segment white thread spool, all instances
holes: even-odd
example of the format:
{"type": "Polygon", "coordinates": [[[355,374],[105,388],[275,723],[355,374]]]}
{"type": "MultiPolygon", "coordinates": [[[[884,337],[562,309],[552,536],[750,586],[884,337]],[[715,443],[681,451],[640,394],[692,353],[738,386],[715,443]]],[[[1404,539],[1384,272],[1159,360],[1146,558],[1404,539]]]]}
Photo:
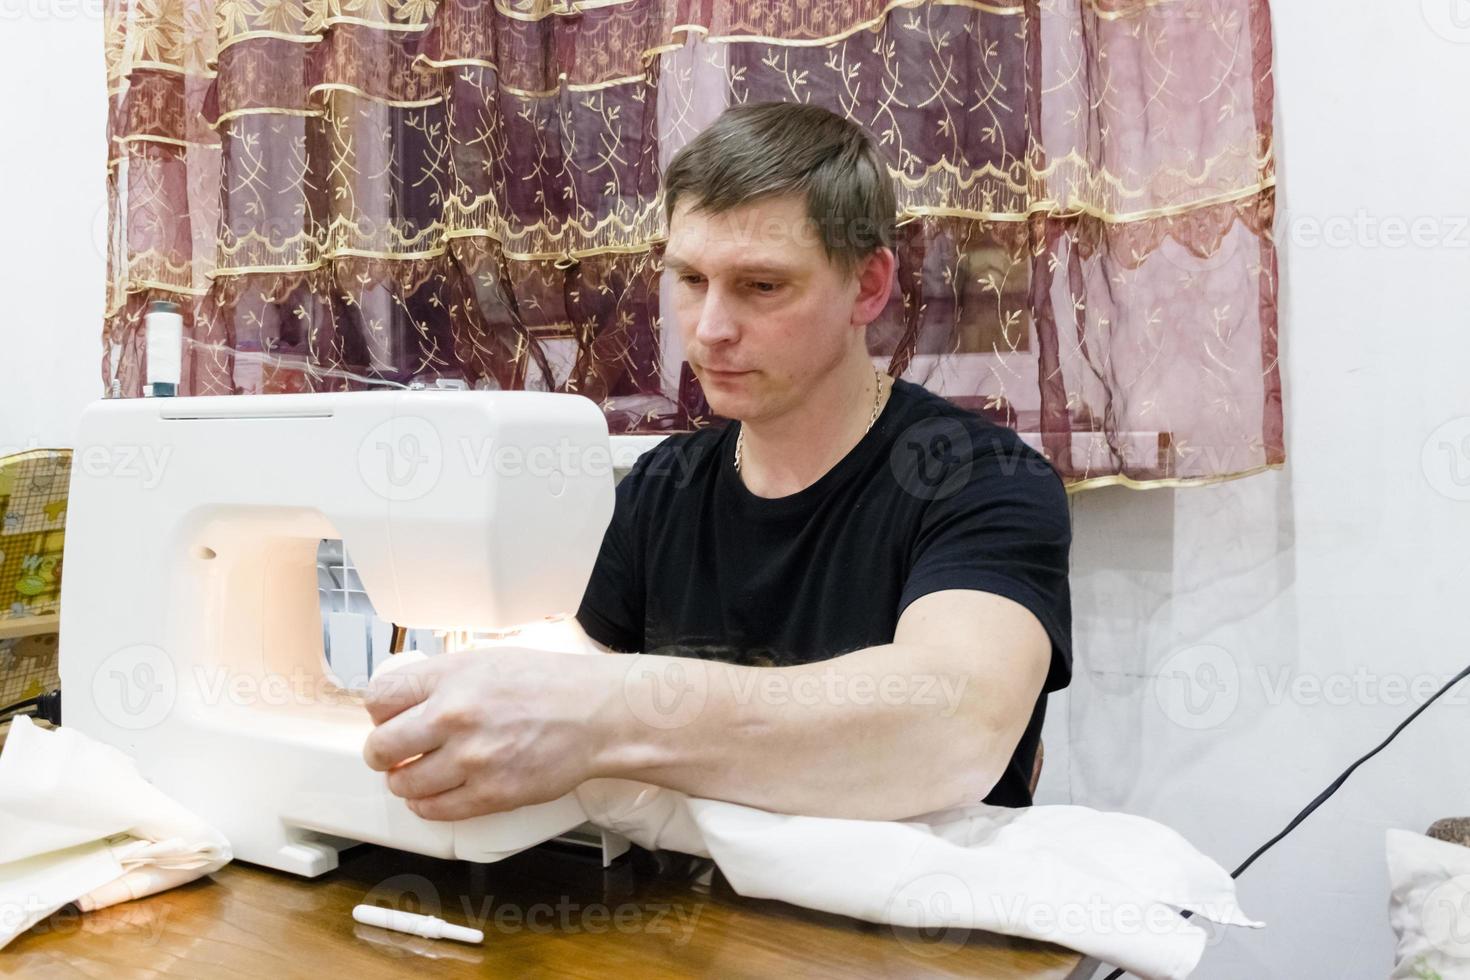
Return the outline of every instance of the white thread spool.
{"type": "Polygon", "coordinates": [[[147,382],[144,395],[152,397],[170,397],[176,395],[181,376],[183,318],[176,304],[165,301],[155,301],[145,317],[147,357],[147,382]]]}

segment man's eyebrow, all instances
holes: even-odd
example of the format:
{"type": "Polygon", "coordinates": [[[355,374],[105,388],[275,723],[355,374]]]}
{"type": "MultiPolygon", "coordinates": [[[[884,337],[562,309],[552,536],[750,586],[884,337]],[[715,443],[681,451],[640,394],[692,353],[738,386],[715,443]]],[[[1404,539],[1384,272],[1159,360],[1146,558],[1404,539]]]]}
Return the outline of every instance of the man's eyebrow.
{"type": "MultiPolygon", "coordinates": [[[[720,271],[739,276],[749,276],[777,278],[792,278],[799,272],[796,268],[778,263],[768,262],[743,262],[720,267],[720,271]]],[[[694,266],[677,256],[666,255],[664,259],[665,268],[677,273],[694,270],[694,266]]]]}

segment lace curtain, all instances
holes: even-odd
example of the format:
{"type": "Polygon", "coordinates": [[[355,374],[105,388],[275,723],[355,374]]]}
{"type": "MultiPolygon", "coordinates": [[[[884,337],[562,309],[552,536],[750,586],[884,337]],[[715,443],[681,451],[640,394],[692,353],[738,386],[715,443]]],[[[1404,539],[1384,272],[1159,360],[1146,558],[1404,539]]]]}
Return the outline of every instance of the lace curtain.
{"type": "Polygon", "coordinates": [[[715,423],[661,309],[659,174],[674,152],[729,104],[776,99],[820,103],[864,125],[878,138],[900,191],[898,290],[868,336],[875,363],[1019,430],[1076,486],[1197,482],[1254,472],[1284,461],[1277,335],[1271,51],[1268,0],[849,0],[815,3],[701,0],[110,0],[106,27],[111,113],[109,285],[102,376],[137,396],[145,375],[142,315],[154,298],[178,301],[186,317],[184,395],[342,390],[415,382],[579,392],[603,404],[613,432],[665,432],[715,423]]]}

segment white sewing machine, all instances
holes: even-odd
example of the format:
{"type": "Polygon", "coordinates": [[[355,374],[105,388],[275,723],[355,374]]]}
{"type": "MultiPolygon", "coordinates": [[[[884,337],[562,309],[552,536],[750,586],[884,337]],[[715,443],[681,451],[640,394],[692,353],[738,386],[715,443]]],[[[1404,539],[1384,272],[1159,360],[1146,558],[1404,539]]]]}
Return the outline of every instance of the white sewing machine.
{"type": "Polygon", "coordinates": [[[126,751],[152,784],[224,832],[240,860],[312,877],[335,868],[338,848],[365,841],[442,858],[494,861],[571,830],[585,819],[574,797],[454,823],[426,821],[413,814],[361,757],[371,723],[358,698],[343,690],[324,659],[315,562],[321,539],[342,538],[379,617],[404,628],[505,631],[575,613],[614,505],[608,430],[599,406],[579,396],[518,392],[397,391],[333,394],[115,400],[96,403],[83,414],[74,460],[65,545],[60,642],[63,724],[126,751]]]}

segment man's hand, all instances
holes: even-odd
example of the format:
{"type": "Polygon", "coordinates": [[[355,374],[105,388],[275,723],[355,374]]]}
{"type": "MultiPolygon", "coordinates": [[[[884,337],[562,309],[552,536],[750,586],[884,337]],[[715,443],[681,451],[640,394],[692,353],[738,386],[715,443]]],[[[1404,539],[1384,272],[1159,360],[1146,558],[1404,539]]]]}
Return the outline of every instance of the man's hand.
{"type": "Polygon", "coordinates": [[[386,772],[389,790],[406,800],[413,813],[430,820],[456,820],[556,799],[599,773],[599,751],[606,741],[598,735],[602,709],[612,697],[621,697],[621,673],[608,677],[611,658],[502,647],[447,653],[373,678],[364,703],[376,727],[364,744],[363,757],[372,769],[386,772]]]}

